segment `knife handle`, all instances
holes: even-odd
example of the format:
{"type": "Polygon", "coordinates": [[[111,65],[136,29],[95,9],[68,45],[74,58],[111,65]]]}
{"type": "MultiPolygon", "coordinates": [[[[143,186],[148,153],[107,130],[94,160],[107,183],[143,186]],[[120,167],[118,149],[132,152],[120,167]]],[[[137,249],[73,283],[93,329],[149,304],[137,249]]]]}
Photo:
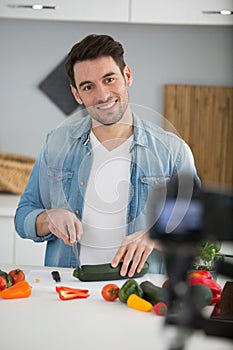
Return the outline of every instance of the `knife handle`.
{"type": "Polygon", "coordinates": [[[58,271],[52,271],[51,273],[53,278],[55,281],[56,282],[60,282],[61,280],[60,275],[58,271]]]}

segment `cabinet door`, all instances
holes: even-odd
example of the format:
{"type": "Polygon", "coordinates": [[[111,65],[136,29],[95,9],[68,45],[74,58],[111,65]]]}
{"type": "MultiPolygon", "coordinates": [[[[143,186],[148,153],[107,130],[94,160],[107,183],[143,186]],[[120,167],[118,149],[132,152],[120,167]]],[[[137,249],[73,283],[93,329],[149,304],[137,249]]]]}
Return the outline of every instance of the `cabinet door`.
{"type": "Polygon", "coordinates": [[[43,0],[38,2],[31,0],[2,0],[0,3],[0,17],[11,18],[34,19],[59,20],[70,21],[87,21],[118,22],[128,22],[129,16],[129,9],[128,0],[118,0],[117,2],[112,0],[92,0],[88,1],[80,0],[43,0]],[[37,4],[41,4],[42,8],[40,8],[37,4]]]}
{"type": "Polygon", "coordinates": [[[131,9],[131,22],[136,23],[146,23],[171,24],[208,25],[233,25],[233,15],[224,15],[219,12],[225,10],[233,11],[233,5],[232,0],[142,0],[132,0],[131,9]]]}
{"type": "Polygon", "coordinates": [[[11,217],[7,217],[1,216],[0,219],[0,264],[13,264],[13,260],[14,260],[13,256],[14,248],[13,250],[14,244],[14,228],[13,221],[11,217]]]}
{"type": "Polygon", "coordinates": [[[16,266],[19,265],[43,266],[44,264],[45,243],[36,243],[31,240],[25,239],[20,238],[15,232],[15,253],[14,262],[16,266]]]}

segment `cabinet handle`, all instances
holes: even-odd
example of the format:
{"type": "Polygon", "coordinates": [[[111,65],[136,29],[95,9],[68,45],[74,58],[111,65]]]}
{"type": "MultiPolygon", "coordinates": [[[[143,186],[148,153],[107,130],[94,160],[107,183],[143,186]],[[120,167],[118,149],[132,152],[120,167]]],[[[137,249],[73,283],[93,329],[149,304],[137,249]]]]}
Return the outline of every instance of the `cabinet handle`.
{"type": "Polygon", "coordinates": [[[16,4],[7,4],[7,7],[12,8],[27,8],[35,10],[41,10],[45,9],[56,10],[57,8],[58,7],[54,5],[50,5],[34,4],[30,5],[16,4]]]}
{"type": "Polygon", "coordinates": [[[206,11],[202,11],[203,14],[213,14],[228,15],[232,15],[233,13],[233,11],[229,10],[226,10],[222,9],[224,10],[214,11],[210,11],[212,10],[206,11]]]}

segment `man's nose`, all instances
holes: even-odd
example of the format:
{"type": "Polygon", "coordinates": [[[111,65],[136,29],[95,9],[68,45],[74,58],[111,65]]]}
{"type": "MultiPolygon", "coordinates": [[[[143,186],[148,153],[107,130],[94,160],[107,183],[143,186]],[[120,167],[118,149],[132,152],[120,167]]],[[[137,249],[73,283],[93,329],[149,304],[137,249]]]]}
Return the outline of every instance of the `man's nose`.
{"type": "Polygon", "coordinates": [[[100,84],[102,85],[98,85],[96,91],[96,97],[97,103],[103,103],[107,101],[110,95],[110,92],[108,87],[104,85],[100,84]]]}

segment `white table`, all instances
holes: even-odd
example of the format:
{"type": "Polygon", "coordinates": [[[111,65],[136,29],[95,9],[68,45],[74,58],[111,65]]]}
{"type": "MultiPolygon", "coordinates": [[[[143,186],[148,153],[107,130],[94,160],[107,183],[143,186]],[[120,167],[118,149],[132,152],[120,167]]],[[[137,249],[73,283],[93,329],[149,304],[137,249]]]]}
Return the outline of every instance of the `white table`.
{"type": "MultiPolygon", "coordinates": [[[[60,350],[92,350],[96,349],[107,350],[133,350],[150,349],[163,350],[168,349],[166,342],[167,338],[163,324],[164,317],[157,316],[152,312],[146,313],[131,309],[120,301],[110,302],[104,301],[100,293],[102,286],[110,282],[81,282],[72,276],[73,269],[58,269],[62,280],[59,284],[72,287],[88,288],[90,292],[90,297],[86,299],[79,299],[67,301],[61,301],[55,291],[56,284],[51,277],[51,272],[54,268],[22,267],[26,273],[26,277],[32,288],[32,294],[29,298],[9,300],[0,299],[0,346],[2,350],[12,350],[18,348],[26,350],[45,350],[49,349],[60,350]],[[35,282],[38,277],[40,282],[35,282]]],[[[224,339],[206,336],[200,331],[196,331],[189,339],[185,349],[190,350],[232,350],[232,342],[224,339]]],[[[166,277],[161,275],[146,275],[137,281],[149,280],[157,285],[161,286],[166,277]]],[[[8,271],[16,266],[0,266],[2,270],[8,271]]],[[[126,281],[113,281],[120,286],[126,281]]]]}

